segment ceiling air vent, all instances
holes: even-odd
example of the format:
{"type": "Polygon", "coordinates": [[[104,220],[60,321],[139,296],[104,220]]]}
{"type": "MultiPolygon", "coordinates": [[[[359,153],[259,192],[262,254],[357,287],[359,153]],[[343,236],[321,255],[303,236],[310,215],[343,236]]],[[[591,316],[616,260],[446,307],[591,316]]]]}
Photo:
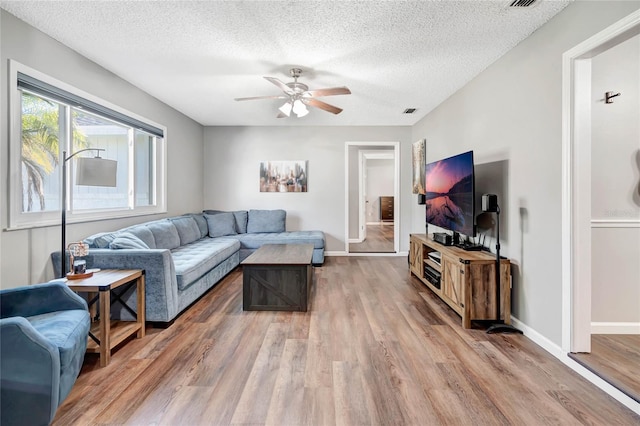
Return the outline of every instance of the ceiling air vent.
{"type": "Polygon", "coordinates": [[[532,6],[533,4],[537,2],[537,0],[514,0],[510,3],[509,7],[519,8],[532,6]]]}
{"type": "Polygon", "coordinates": [[[417,110],[417,108],[408,108],[403,111],[403,114],[412,114],[416,112],[417,110]]]}

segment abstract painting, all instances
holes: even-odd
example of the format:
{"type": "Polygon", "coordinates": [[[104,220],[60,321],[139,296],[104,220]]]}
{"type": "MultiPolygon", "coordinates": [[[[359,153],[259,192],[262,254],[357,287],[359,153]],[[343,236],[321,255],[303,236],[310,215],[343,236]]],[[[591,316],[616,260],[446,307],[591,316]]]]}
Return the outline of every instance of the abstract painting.
{"type": "Polygon", "coordinates": [[[260,192],[307,192],[308,183],[307,166],[307,160],[301,161],[262,161],[260,164],[260,192]]]}

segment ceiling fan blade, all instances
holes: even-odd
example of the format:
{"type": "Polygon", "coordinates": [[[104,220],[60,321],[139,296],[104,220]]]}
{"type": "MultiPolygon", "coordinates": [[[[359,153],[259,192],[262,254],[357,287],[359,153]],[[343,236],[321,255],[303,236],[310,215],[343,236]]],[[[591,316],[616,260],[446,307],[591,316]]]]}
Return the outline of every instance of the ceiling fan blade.
{"type": "Polygon", "coordinates": [[[342,109],[313,98],[308,98],[310,99],[303,99],[303,103],[326,111],[334,114],[338,114],[343,111],[342,109]]]}
{"type": "Polygon", "coordinates": [[[283,91],[289,95],[293,95],[294,91],[289,87],[281,81],[278,79],[273,77],[269,77],[265,76],[264,78],[281,89],[283,91]]]}
{"type": "Polygon", "coordinates": [[[263,99],[287,99],[290,97],[288,96],[283,95],[279,95],[277,96],[261,96],[253,97],[235,98],[235,101],[258,100],[263,99]]]}
{"type": "Polygon", "coordinates": [[[336,87],[332,88],[329,88],[313,90],[304,92],[312,97],[332,96],[335,95],[344,95],[351,94],[351,91],[346,87],[336,87]]]}

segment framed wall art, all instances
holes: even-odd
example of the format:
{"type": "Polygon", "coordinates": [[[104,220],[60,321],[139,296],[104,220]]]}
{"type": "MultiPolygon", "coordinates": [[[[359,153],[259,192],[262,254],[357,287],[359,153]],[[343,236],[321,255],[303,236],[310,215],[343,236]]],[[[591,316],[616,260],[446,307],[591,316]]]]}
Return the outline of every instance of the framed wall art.
{"type": "Polygon", "coordinates": [[[301,161],[262,161],[260,164],[260,192],[307,192],[308,188],[307,160],[301,161]]]}
{"type": "Polygon", "coordinates": [[[412,144],[412,155],[413,173],[412,194],[425,194],[425,177],[426,155],[426,139],[422,139],[412,144]]]}

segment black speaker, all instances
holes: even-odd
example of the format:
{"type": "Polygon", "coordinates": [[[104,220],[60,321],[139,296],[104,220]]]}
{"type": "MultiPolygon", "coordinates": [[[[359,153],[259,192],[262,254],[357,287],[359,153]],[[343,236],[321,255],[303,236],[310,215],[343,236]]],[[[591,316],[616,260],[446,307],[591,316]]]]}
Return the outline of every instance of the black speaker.
{"type": "Polygon", "coordinates": [[[424,194],[418,194],[418,203],[419,205],[423,205],[426,204],[426,195],[424,194]]]}
{"type": "Polygon", "coordinates": [[[497,195],[493,194],[483,194],[482,197],[482,211],[487,212],[496,212],[498,208],[498,206],[497,195]]]}

